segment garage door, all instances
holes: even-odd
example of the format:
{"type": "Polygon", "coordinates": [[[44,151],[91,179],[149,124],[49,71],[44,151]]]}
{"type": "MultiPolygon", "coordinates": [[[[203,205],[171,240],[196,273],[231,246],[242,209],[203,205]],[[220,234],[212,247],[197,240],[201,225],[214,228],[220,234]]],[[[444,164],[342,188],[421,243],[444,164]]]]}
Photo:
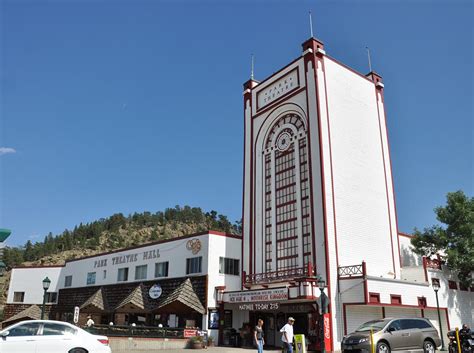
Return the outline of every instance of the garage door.
{"type": "MultiPolygon", "coordinates": [[[[433,325],[438,331],[439,334],[439,326],[438,315],[437,310],[428,309],[424,309],[424,317],[430,320],[433,325]]],[[[441,319],[444,339],[445,338],[448,331],[448,327],[446,317],[445,311],[444,310],[440,310],[440,313],[441,319]]]]}
{"type": "Polygon", "coordinates": [[[396,307],[390,306],[392,307],[385,307],[385,316],[388,318],[404,318],[421,317],[421,311],[420,309],[412,308],[406,308],[396,307]]]}
{"type": "Polygon", "coordinates": [[[354,331],[362,324],[368,321],[382,319],[382,311],[381,307],[361,306],[346,306],[346,313],[347,333],[350,333],[354,331]]]}

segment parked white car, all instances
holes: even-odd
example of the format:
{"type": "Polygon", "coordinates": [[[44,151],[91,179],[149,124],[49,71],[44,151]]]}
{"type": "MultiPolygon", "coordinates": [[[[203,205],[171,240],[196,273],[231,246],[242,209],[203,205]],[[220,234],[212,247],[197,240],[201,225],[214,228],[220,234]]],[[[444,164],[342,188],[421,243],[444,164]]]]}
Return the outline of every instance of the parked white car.
{"type": "Polygon", "coordinates": [[[111,353],[108,337],[91,334],[84,330],[71,324],[65,322],[48,320],[29,320],[14,324],[0,331],[0,353],[111,353]]]}

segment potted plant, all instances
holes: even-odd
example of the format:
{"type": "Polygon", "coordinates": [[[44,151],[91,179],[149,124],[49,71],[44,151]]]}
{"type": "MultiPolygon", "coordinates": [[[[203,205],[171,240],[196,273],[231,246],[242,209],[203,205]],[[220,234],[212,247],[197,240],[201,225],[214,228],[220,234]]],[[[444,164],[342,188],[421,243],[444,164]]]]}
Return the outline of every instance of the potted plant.
{"type": "Polygon", "coordinates": [[[203,338],[200,336],[195,336],[190,338],[190,348],[195,349],[202,349],[203,347],[203,338]]]}
{"type": "Polygon", "coordinates": [[[213,336],[208,336],[207,340],[207,344],[209,347],[213,347],[214,345],[214,340],[213,336]]]}

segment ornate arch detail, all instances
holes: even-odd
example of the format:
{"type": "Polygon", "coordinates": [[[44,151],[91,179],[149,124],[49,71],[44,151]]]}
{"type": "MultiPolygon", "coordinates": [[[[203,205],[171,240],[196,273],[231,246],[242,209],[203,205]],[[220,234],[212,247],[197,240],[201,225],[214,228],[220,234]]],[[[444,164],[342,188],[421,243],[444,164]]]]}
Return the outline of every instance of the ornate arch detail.
{"type": "Polygon", "coordinates": [[[261,156],[262,174],[260,190],[263,214],[262,235],[261,243],[263,252],[262,260],[264,272],[268,272],[301,268],[308,265],[312,258],[312,243],[310,205],[311,192],[310,192],[307,131],[304,118],[297,112],[287,110],[281,112],[266,128],[267,132],[261,142],[261,156]]]}
{"type": "Polygon", "coordinates": [[[272,147],[275,147],[282,151],[288,148],[289,145],[292,140],[296,139],[299,133],[301,137],[305,132],[305,125],[303,119],[298,115],[294,113],[288,113],[283,116],[276,121],[273,126],[270,130],[266,138],[264,150],[268,150],[272,147]]]}

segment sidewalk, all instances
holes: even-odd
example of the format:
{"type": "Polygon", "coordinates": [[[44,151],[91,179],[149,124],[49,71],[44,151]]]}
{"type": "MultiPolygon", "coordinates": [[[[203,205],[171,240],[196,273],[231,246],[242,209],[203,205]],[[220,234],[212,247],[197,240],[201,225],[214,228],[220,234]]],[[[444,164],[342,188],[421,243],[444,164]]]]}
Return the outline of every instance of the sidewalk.
{"type": "MultiPolygon", "coordinates": [[[[189,353],[193,352],[212,353],[248,353],[252,352],[255,353],[258,351],[255,349],[233,348],[227,347],[211,347],[211,348],[199,350],[185,349],[179,349],[167,350],[167,352],[178,353],[189,353]]],[[[162,351],[154,350],[136,350],[132,351],[128,350],[127,351],[121,350],[113,350],[112,353],[156,353],[162,351]]],[[[274,351],[267,351],[270,352],[279,352],[280,350],[274,351]]]]}

